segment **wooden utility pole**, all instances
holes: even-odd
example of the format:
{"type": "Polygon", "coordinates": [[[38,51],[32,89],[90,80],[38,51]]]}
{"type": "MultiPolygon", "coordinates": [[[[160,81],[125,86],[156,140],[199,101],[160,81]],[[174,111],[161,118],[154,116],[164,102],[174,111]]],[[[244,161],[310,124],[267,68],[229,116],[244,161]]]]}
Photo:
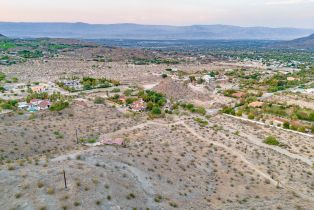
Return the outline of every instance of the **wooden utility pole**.
{"type": "Polygon", "coordinates": [[[76,143],[78,144],[79,143],[78,136],[78,129],[76,127],[76,143]]]}
{"type": "Polygon", "coordinates": [[[63,170],[63,174],[64,178],[65,189],[67,189],[67,183],[66,179],[65,170],[63,170]]]}

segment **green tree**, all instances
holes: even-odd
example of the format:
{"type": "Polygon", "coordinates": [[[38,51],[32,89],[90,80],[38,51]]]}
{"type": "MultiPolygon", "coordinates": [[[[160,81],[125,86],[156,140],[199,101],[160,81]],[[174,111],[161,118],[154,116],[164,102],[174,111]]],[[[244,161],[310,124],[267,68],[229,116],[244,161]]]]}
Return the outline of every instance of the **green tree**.
{"type": "Polygon", "coordinates": [[[158,107],[156,106],[152,108],[151,113],[155,115],[160,115],[161,113],[161,109],[158,107]]]}
{"type": "Polygon", "coordinates": [[[288,122],[284,122],[283,124],[283,128],[288,129],[290,129],[290,123],[288,122]]]}

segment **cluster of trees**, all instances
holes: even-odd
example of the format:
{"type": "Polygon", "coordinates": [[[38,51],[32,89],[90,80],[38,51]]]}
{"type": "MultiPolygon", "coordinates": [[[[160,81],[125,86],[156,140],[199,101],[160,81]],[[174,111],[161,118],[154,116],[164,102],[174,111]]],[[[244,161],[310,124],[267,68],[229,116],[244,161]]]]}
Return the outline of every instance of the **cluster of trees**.
{"type": "Polygon", "coordinates": [[[293,73],[285,74],[278,73],[274,75],[263,82],[268,86],[268,91],[273,92],[295,87],[300,86],[313,80],[314,78],[314,67],[313,67],[309,69],[303,68],[299,71],[293,73]],[[290,81],[286,78],[291,77],[296,78],[296,79],[290,81]]]}
{"type": "Polygon", "coordinates": [[[286,129],[290,129],[296,131],[302,132],[304,133],[308,131],[311,131],[311,133],[314,133],[314,125],[310,126],[299,124],[301,125],[292,124],[287,121],[283,123],[282,127],[286,129]]]}
{"type": "Polygon", "coordinates": [[[32,99],[40,99],[42,100],[49,99],[49,94],[47,92],[35,93],[37,92],[32,92],[26,97],[26,101],[29,103],[32,99]]]}
{"type": "Polygon", "coordinates": [[[17,106],[18,101],[16,100],[10,100],[6,101],[4,100],[0,100],[0,108],[3,109],[14,110],[18,107],[17,106]]]}
{"type": "Polygon", "coordinates": [[[142,98],[147,104],[147,109],[154,115],[158,115],[162,114],[162,112],[161,108],[165,105],[167,101],[166,97],[161,94],[154,91],[148,90],[144,91],[140,91],[138,94],[138,97],[142,98]]]}
{"type": "Polygon", "coordinates": [[[114,80],[103,78],[95,79],[97,78],[87,77],[83,77],[82,81],[81,79],[81,83],[83,86],[84,90],[89,90],[97,88],[107,88],[109,87],[116,86],[120,85],[120,82],[116,80],[114,80]]]}
{"type": "Polygon", "coordinates": [[[52,111],[60,111],[68,107],[69,107],[69,102],[64,100],[59,100],[61,101],[57,101],[52,104],[49,109],[52,111]]]}
{"type": "Polygon", "coordinates": [[[57,81],[56,84],[61,88],[65,90],[70,92],[74,92],[79,91],[77,90],[73,87],[67,86],[62,82],[57,81]]]}
{"type": "Polygon", "coordinates": [[[16,47],[16,45],[12,42],[8,40],[0,40],[0,49],[3,50],[8,50],[8,49],[16,47]]]}
{"type": "Polygon", "coordinates": [[[312,110],[306,109],[308,110],[304,109],[298,109],[295,111],[295,115],[296,115],[298,119],[307,121],[314,122],[314,111],[312,110]]]}
{"type": "Polygon", "coordinates": [[[181,63],[177,60],[166,58],[167,59],[163,58],[155,58],[151,59],[141,58],[133,58],[132,61],[133,64],[137,65],[141,65],[156,64],[167,64],[171,65],[178,64],[181,63]]]}
{"type": "Polygon", "coordinates": [[[265,81],[264,82],[268,87],[268,91],[271,92],[275,92],[287,89],[293,87],[297,86],[301,83],[300,82],[299,80],[289,81],[287,79],[287,75],[281,74],[278,73],[273,76],[265,81]]]}
{"type": "Polygon", "coordinates": [[[247,114],[248,119],[265,120],[264,115],[268,114],[280,117],[287,120],[283,123],[282,128],[289,129],[301,132],[305,132],[310,131],[314,134],[314,125],[311,123],[314,122],[314,111],[309,109],[302,108],[298,106],[288,105],[290,106],[275,104],[268,103],[263,105],[263,107],[259,108],[249,107],[246,103],[237,109],[230,107],[224,107],[220,112],[224,113],[237,116],[242,116],[243,114],[247,114]],[[289,123],[290,120],[297,120],[308,121],[308,123],[289,123]]]}
{"type": "Polygon", "coordinates": [[[203,107],[193,105],[195,104],[187,103],[188,104],[184,103],[180,103],[180,105],[183,109],[191,111],[193,113],[197,113],[201,115],[206,115],[206,109],[203,107]]]}
{"type": "Polygon", "coordinates": [[[314,122],[314,111],[310,109],[302,108],[298,106],[294,106],[292,105],[288,106],[275,104],[265,104],[267,105],[263,106],[263,111],[266,113],[273,114],[277,116],[290,118],[291,119],[297,119],[312,122],[314,122]]]}
{"type": "Polygon", "coordinates": [[[18,55],[24,58],[38,58],[43,57],[43,52],[38,50],[33,51],[25,50],[21,50],[23,51],[18,51],[18,55]]]}
{"type": "Polygon", "coordinates": [[[228,58],[233,58],[243,60],[256,60],[261,61],[268,66],[275,62],[278,62],[286,66],[295,67],[299,67],[304,64],[309,65],[314,64],[313,57],[313,51],[307,50],[303,50],[303,51],[291,49],[287,50],[287,49],[282,50],[278,49],[274,50],[275,49],[263,49],[254,47],[250,49],[250,47],[246,47],[242,49],[240,48],[235,48],[236,50],[230,50],[217,49],[214,53],[214,55],[219,55],[228,58]]]}

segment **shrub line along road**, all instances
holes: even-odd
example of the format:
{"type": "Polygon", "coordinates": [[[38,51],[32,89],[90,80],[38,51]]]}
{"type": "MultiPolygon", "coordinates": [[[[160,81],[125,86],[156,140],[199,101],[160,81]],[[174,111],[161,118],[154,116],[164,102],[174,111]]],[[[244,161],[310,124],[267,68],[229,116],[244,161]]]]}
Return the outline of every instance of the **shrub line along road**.
{"type": "Polygon", "coordinates": [[[234,118],[240,120],[249,122],[265,126],[269,126],[272,127],[286,131],[301,135],[302,135],[313,138],[314,136],[314,135],[306,133],[304,133],[296,131],[289,129],[285,129],[281,127],[279,127],[275,125],[269,125],[265,123],[257,121],[244,118],[231,115],[227,114],[224,113],[223,115],[234,118]]]}

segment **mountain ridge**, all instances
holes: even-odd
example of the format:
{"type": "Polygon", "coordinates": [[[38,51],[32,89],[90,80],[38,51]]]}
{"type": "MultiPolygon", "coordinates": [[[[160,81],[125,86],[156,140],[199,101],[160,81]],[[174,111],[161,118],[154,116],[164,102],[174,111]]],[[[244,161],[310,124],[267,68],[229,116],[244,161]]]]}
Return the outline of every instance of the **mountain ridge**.
{"type": "Polygon", "coordinates": [[[281,42],[274,46],[277,47],[283,48],[300,49],[314,49],[314,33],[308,36],[304,37],[303,37],[288,41],[281,42]]]}
{"type": "Polygon", "coordinates": [[[218,24],[212,25],[170,26],[172,25],[146,25],[131,23],[109,24],[90,24],[81,22],[71,23],[54,22],[48,23],[43,22],[39,23],[33,22],[0,22],[0,33],[5,33],[7,36],[17,38],[38,38],[42,37],[59,38],[99,39],[135,39],[158,40],[202,39],[207,40],[216,40],[220,39],[231,40],[290,40],[301,37],[307,36],[314,33],[314,29],[282,28],[261,27],[257,26],[251,27],[244,27],[218,24]]]}

